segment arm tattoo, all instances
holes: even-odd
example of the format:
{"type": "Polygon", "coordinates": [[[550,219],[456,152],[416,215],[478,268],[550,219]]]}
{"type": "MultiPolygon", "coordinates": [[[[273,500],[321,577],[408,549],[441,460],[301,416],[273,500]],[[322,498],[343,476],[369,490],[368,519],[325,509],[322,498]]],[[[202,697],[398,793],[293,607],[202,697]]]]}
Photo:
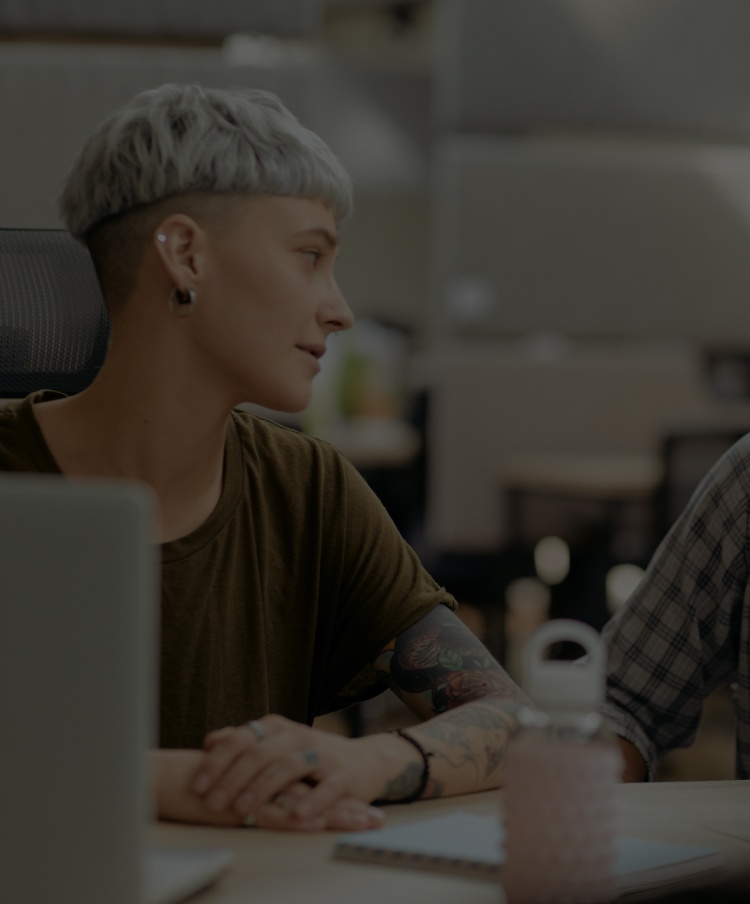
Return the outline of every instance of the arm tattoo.
{"type": "Polygon", "coordinates": [[[506,743],[516,726],[515,713],[520,707],[495,697],[489,697],[481,700],[481,705],[468,707],[451,712],[450,717],[426,722],[419,726],[420,736],[438,741],[433,747],[436,755],[455,768],[467,766],[473,769],[478,780],[483,781],[496,774],[501,764],[506,743]]]}
{"type": "Polygon", "coordinates": [[[381,797],[382,801],[392,801],[396,802],[414,794],[422,779],[422,772],[423,768],[421,764],[411,763],[400,773],[386,784],[381,797]]]}
{"type": "Polygon", "coordinates": [[[375,662],[375,668],[385,675],[392,690],[403,699],[421,695],[430,715],[436,715],[458,707],[465,703],[491,696],[505,700],[510,704],[521,704],[527,702],[525,696],[477,638],[456,616],[443,606],[439,606],[416,624],[397,637],[380,655],[375,662]]]}
{"type": "MultiPolygon", "coordinates": [[[[530,702],[478,639],[454,614],[441,605],[400,635],[380,653],[373,665],[392,689],[423,721],[413,730],[432,750],[436,767],[442,761],[451,774],[462,773],[467,784],[475,789],[496,786],[500,780],[502,762],[507,741],[516,729],[518,710],[530,702]]],[[[422,797],[443,795],[442,783],[432,780],[422,797]]],[[[413,790],[413,779],[406,772],[394,780],[393,793],[410,782],[413,790]]],[[[445,775],[444,769],[436,768],[435,773],[445,775]]]]}

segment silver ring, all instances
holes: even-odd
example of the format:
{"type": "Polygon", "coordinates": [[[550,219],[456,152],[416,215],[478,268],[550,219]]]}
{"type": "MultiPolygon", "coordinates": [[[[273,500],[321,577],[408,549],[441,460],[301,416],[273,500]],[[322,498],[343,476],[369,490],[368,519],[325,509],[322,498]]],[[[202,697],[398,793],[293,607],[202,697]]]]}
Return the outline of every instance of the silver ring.
{"type": "Polygon", "coordinates": [[[246,723],[246,725],[253,733],[256,737],[258,741],[260,741],[267,737],[267,733],[263,725],[257,720],[252,720],[246,723]]]}
{"type": "Polygon", "coordinates": [[[310,766],[315,765],[319,763],[319,758],[318,753],[314,749],[308,748],[300,751],[300,755],[305,763],[305,764],[310,766]]]}

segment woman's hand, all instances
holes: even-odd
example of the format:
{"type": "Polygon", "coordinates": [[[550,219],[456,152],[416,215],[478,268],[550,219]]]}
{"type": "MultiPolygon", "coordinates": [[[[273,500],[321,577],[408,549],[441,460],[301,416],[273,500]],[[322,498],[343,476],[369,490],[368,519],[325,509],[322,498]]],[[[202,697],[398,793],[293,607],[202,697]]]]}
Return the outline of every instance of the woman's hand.
{"type": "Polygon", "coordinates": [[[381,827],[384,821],[385,815],[383,811],[355,798],[342,797],[329,806],[323,813],[302,819],[295,814],[294,808],[297,804],[306,800],[312,790],[308,784],[301,782],[292,785],[273,801],[262,806],[256,815],[243,820],[244,825],[255,825],[261,828],[307,831],[356,831],[381,827]]]}
{"type": "Polygon", "coordinates": [[[193,792],[191,786],[207,755],[198,750],[158,750],[151,753],[152,774],[159,818],[173,821],[208,824],[228,827],[252,824],[261,828],[303,831],[354,831],[378,827],[383,824],[384,816],[382,811],[356,799],[341,797],[323,812],[308,818],[301,818],[293,812],[295,806],[306,799],[313,789],[304,782],[295,783],[285,790],[283,798],[262,805],[250,821],[233,809],[213,810],[207,807],[204,800],[193,792]]]}
{"type": "Polygon", "coordinates": [[[247,725],[221,729],[209,734],[203,743],[207,753],[191,785],[192,791],[201,798],[210,812],[218,814],[232,812],[244,820],[255,817],[257,821],[269,807],[282,806],[291,819],[306,821],[325,817],[341,800],[358,801],[366,804],[383,795],[384,789],[419,757],[409,744],[392,735],[373,735],[366,738],[349,739],[302,725],[277,715],[269,715],[247,725]]]}

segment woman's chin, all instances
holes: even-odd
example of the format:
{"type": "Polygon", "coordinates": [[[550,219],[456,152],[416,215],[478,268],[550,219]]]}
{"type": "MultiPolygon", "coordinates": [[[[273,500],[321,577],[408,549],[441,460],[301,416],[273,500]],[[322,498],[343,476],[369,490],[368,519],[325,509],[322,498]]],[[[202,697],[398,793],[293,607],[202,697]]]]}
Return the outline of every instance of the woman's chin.
{"type": "Polygon", "coordinates": [[[304,411],[310,403],[312,394],[310,390],[306,393],[293,394],[293,393],[269,397],[265,399],[259,399],[254,402],[267,409],[288,414],[298,414],[304,411]]]}

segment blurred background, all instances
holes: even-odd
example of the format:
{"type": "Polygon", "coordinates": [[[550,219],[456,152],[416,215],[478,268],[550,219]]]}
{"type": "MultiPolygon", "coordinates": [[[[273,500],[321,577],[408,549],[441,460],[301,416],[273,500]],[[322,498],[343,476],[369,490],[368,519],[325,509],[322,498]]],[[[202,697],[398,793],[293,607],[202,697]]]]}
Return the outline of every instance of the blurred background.
{"type": "MultiPolygon", "coordinates": [[[[518,679],[518,652],[529,633],[546,617],[577,617],[599,628],[633,589],[656,546],[712,463],[750,427],[750,58],[750,4],[742,0],[214,0],[3,0],[0,17],[0,227],[59,227],[55,204],[62,180],[84,138],[104,115],[138,91],[168,81],[194,81],[214,86],[246,85],[271,89],[339,154],[355,180],[356,213],[344,231],[338,281],[360,321],[332,343],[309,410],[299,418],[266,413],[335,442],[362,472],[434,576],[460,599],[463,617],[518,679]]],[[[665,762],[664,778],[731,778],[733,711],[728,691],[711,698],[695,748],[665,762]]],[[[387,695],[328,725],[336,730],[369,731],[409,718],[387,695]]]]}

